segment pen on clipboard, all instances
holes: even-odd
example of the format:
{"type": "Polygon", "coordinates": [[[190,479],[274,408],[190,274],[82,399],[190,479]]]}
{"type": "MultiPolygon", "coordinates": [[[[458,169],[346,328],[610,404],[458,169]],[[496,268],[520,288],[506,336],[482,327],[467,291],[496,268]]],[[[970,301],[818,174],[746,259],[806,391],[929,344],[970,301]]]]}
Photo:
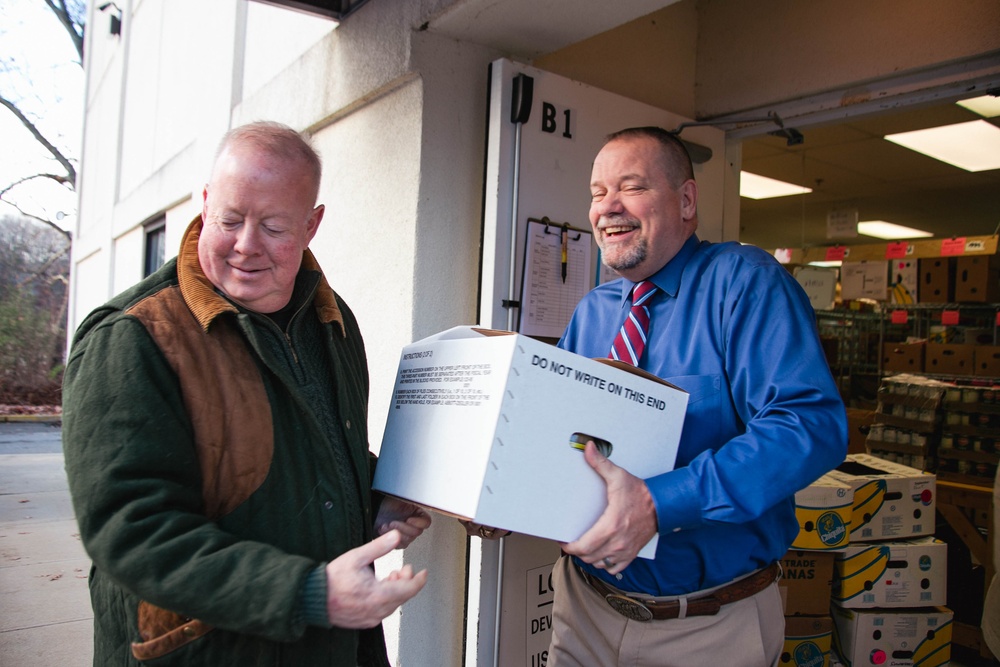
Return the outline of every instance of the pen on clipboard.
{"type": "Polygon", "coordinates": [[[567,265],[568,255],[567,251],[568,241],[568,226],[564,224],[561,230],[561,274],[563,283],[565,283],[567,275],[567,265]]]}

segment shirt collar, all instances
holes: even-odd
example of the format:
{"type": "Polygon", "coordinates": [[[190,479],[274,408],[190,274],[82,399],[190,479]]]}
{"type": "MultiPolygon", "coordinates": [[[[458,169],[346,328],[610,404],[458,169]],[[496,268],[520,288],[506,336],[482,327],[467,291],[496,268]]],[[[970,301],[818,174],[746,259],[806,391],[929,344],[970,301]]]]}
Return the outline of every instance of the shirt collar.
{"type": "MultiPolygon", "coordinates": [[[[694,234],[686,240],[679,252],[659,270],[647,279],[655,284],[658,288],[672,297],[676,297],[680,286],[681,277],[688,262],[695,252],[701,241],[694,234]]],[[[623,307],[636,283],[623,278],[622,287],[621,303],[623,307]]]]}
{"type": "MultiPolygon", "coordinates": [[[[203,225],[200,213],[189,225],[183,236],[177,262],[178,278],[181,293],[188,307],[204,330],[208,331],[211,324],[217,317],[225,313],[236,313],[240,310],[227,299],[219,294],[202,269],[198,256],[198,242],[203,225]]],[[[319,285],[314,297],[314,305],[322,323],[337,323],[342,336],[346,337],[346,330],[343,317],[335,296],[312,252],[307,248],[304,252],[300,271],[314,271],[320,274],[319,285]]]]}

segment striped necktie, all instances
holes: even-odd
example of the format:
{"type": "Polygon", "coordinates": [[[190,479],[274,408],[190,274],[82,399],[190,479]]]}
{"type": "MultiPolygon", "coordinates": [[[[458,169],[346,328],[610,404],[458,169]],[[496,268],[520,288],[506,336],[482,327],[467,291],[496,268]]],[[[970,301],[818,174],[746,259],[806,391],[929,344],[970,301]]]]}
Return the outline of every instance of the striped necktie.
{"type": "Polygon", "coordinates": [[[608,358],[619,360],[638,367],[645,346],[650,317],[648,305],[657,288],[651,281],[641,281],[634,286],[632,295],[633,303],[630,311],[616,337],[608,358]]]}

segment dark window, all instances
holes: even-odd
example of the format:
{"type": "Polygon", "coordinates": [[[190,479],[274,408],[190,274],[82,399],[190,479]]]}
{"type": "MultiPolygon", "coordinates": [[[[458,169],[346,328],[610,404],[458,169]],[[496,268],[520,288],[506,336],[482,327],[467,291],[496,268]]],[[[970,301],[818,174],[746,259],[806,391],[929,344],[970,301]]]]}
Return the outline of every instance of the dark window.
{"type": "Polygon", "coordinates": [[[163,265],[165,258],[166,235],[165,218],[161,217],[145,226],[144,271],[144,277],[150,275],[163,265]]]}

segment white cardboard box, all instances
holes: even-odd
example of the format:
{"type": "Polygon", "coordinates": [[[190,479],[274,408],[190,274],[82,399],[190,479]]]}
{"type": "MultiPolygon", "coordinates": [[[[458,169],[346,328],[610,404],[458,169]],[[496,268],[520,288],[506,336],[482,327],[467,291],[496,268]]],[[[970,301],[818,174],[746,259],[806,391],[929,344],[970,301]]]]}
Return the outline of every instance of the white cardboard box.
{"type": "Polygon", "coordinates": [[[843,552],[836,553],[832,599],[838,605],[849,608],[912,608],[943,605],[947,603],[947,544],[930,536],[907,541],[850,544],[843,552]]]}
{"type": "Polygon", "coordinates": [[[851,485],[827,475],[823,476],[795,494],[795,511],[800,530],[791,546],[792,549],[824,550],[833,550],[845,548],[849,542],[853,509],[853,489],[851,485]]]}
{"type": "Polygon", "coordinates": [[[847,455],[845,462],[826,474],[837,480],[851,485],[854,490],[850,542],[865,542],[885,540],[902,540],[933,534],[935,527],[936,489],[936,475],[866,454],[847,455]]]}
{"type": "MultiPolygon", "coordinates": [[[[606,507],[606,483],[586,463],[579,440],[595,437],[611,444],[610,460],[642,479],[673,470],[688,399],[687,393],[644,372],[614,361],[588,359],[519,334],[458,326],[403,348],[373,485],[376,490],[412,501],[428,508],[490,526],[564,542],[574,541],[593,525],[606,507]]],[[[655,553],[656,537],[639,554],[651,558],[655,553]]]]}
{"type": "Polygon", "coordinates": [[[845,609],[834,605],[831,610],[834,621],[834,647],[845,665],[866,665],[941,667],[949,664],[950,660],[953,626],[953,613],[945,607],[929,608],[925,610],[861,610],[845,609]]]}

